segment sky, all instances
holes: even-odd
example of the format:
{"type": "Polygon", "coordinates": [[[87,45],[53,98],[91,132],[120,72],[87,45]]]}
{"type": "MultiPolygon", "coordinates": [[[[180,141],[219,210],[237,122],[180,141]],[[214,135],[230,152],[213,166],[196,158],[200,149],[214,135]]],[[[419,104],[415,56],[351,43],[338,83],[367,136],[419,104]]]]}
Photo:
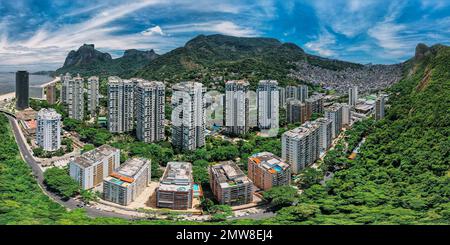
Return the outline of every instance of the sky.
{"type": "Polygon", "coordinates": [[[386,64],[399,63],[413,56],[416,44],[420,42],[430,45],[438,43],[450,45],[450,0],[391,0],[317,0],[313,1],[299,0],[261,0],[257,1],[237,0],[144,0],[140,1],[118,0],[0,0],[0,71],[14,71],[20,69],[26,69],[31,71],[54,70],[61,67],[68,52],[86,43],[93,43],[98,50],[110,53],[114,58],[122,56],[124,50],[133,48],[143,50],[153,49],[160,54],[184,45],[187,41],[200,34],[222,34],[247,37],[272,37],[284,42],[292,42],[303,48],[306,52],[324,57],[362,63],[386,64]]]}

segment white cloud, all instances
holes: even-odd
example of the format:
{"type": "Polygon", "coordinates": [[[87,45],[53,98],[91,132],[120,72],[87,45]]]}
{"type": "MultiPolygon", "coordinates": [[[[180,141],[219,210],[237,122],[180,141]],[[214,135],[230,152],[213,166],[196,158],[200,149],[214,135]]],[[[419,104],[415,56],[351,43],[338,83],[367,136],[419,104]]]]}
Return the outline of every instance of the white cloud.
{"type": "Polygon", "coordinates": [[[335,46],[336,44],[336,39],[334,35],[325,30],[323,30],[319,36],[315,41],[311,41],[305,44],[305,47],[310,50],[318,54],[318,55],[328,57],[337,55],[336,54],[336,53],[331,46],[335,46]]]}
{"type": "Polygon", "coordinates": [[[199,32],[203,32],[218,33],[227,35],[247,37],[250,36],[254,36],[258,34],[256,30],[246,27],[240,26],[230,21],[211,21],[209,22],[199,22],[183,24],[165,26],[164,28],[168,34],[184,33],[199,32]]]}
{"type": "Polygon", "coordinates": [[[144,35],[147,36],[151,36],[156,34],[157,35],[164,36],[165,34],[161,28],[160,26],[156,25],[156,26],[149,28],[141,32],[143,36],[144,35]]]}

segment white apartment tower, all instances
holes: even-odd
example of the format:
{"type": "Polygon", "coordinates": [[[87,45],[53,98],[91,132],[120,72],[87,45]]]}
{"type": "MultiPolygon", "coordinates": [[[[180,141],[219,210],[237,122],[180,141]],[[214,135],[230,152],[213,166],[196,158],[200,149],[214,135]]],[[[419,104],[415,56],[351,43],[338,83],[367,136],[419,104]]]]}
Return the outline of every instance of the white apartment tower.
{"type": "Polygon", "coordinates": [[[147,143],[156,142],[164,139],[165,102],[165,87],[163,83],[158,81],[143,81],[137,83],[135,96],[136,104],[136,135],[139,140],[147,143]]]}
{"type": "Polygon", "coordinates": [[[332,142],[332,122],[330,119],[326,118],[319,118],[314,121],[320,125],[319,132],[319,138],[320,152],[324,152],[331,146],[332,142]]]}
{"type": "Polygon", "coordinates": [[[79,76],[72,78],[68,72],[65,76],[62,76],[61,102],[65,105],[69,116],[71,118],[79,120],[83,120],[84,114],[84,79],[79,76]]]}
{"type": "Polygon", "coordinates": [[[225,84],[225,94],[224,99],[225,113],[224,124],[228,133],[236,135],[244,134],[248,131],[249,125],[249,100],[247,94],[249,83],[244,80],[235,80],[231,81],[227,81],[225,84]]]}
{"type": "Polygon", "coordinates": [[[116,76],[108,77],[108,128],[110,132],[117,133],[121,133],[131,131],[134,127],[134,114],[135,109],[134,100],[134,83],[129,80],[123,80],[116,76]]]}
{"type": "Polygon", "coordinates": [[[39,111],[37,115],[36,141],[36,144],[41,147],[46,151],[55,151],[59,149],[61,145],[61,115],[57,113],[54,109],[46,109],[44,108],[39,111]]]}
{"type": "Polygon", "coordinates": [[[342,107],[342,126],[349,126],[351,122],[351,107],[349,105],[345,104],[343,104],[342,107]]]}
{"type": "Polygon", "coordinates": [[[332,137],[334,138],[338,136],[342,128],[342,105],[340,104],[335,104],[325,109],[325,117],[331,120],[332,122],[332,137]]]}
{"type": "Polygon", "coordinates": [[[356,86],[354,86],[349,88],[348,99],[348,103],[351,107],[355,107],[357,103],[358,95],[358,87],[356,86]]]}
{"type": "Polygon", "coordinates": [[[278,82],[275,80],[260,80],[257,90],[257,98],[258,126],[260,129],[264,129],[279,128],[279,95],[278,82]]]}
{"type": "Polygon", "coordinates": [[[291,165],[292,171],[293,173],[297,174],[308,165],[312,164],[319,158],[320,150],[320,126],[318,123],[314,123],[306,122],[300,127],[290,130],[282,134],[282,157],[287,163],[291,165]]]}
{"type": "Polygon", "coordinates": [[[380,120],[384,118],[385,114],[385,95],[381,95],[377,98],[375,106],[375,118],[376,120],[380,120]]]}
{"type": "Polygon", "coordinates": [[[90,113],[91,117],[95,116],[97,108],[99,104],[99,78],[95,76],[93,76],[88,78],[87,88],[88,102],[88,108],[87,108],[90,113]]]}
{"type": "Polygon", "coordinates": [[[173,86],[172,101],[172,145],[182,150],[194,150],[197,148],[202,147],[205,143],[205,106],[204,95],[206,90],[201,83],[195,82],[181,82],[173,86]]]}

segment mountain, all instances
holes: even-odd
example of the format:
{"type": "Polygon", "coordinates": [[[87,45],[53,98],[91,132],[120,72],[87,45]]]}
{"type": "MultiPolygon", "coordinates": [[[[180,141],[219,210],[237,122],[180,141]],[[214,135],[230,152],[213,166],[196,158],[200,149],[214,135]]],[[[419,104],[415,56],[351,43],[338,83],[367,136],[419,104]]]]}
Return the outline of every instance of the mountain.
{"type": "Polygon", "coordinates": [[[250,82],[254,82],[260,79],[276,79],[282,82],[295,81],[288,76],[290,70],[295,68],[295,62],[303,61],[316,66],[331,70],[340,70],[348,67],[357,68],[363,67],[363,65],[359,64],[324,58],[307,54],[303,49],[292,43],[283,43],[273,38],[251,37],[236,37],[216,34],[214,35],[200,35],[187,42],[183,47],[177,48],[161,56],[136,72],[135,76],[151,79],[167,80],[174,81],[186,79],[195,79],[200,80],[205,83],[211,82],[214,78],[223,77],[228,79],[241,78],[248,78],[250,82]]]}
{"type": "MultiPolygon", "coordinates": [[[[357,136],[366,138],[355,160],[346,159],[353,149],[349,148],[347,152],[336,151],[332,154],[328,153],[324,160],[324,164],[330,166],[340,164],[346,166],[341,170],[337,171],[332,178],[321,185],[316,184],[303,191],[297,206],[284,208],[279,211],[276,220],[282,223],[329,224],[450,224],[450,163],[449,159],[450,149],[449,139],[450,133],[450,47],[441,45],[428,46],[421,44],[417,46],[415,56],[406,62],[404,75],[400,81],[388,89],[389,95],[386,117],[382,120],[365,125],[360,123],[355,124],[350,131],[366,126],[365,133],[357,136]]],[[[349,138],[355,137],[350,132],[349,138]]]]}
{"type": "Polygon", "coordinates": [[[134,49],[125,50],[124,55],[114,60],[109,53],[104,53],[95,49],[94,44],[84,44],[77,50],[71,50],[65,60],[63,67],[56,70],[54,74],[58,75],[66,72],[77,73],[88,76],[91,75],[119,75],[132,73],[144,66],[152,60],[156,59],[159,55],[154,52],[154,50],[142,51],[134,49]]]}

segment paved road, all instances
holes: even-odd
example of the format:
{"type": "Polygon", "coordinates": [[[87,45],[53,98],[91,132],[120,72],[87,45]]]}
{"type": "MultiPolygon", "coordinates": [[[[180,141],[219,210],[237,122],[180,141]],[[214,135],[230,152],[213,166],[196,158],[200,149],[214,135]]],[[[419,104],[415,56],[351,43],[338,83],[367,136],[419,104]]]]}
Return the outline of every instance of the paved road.
{"type": "MultiPolygon", "coordinates": [[[[45,194],[55,201],[62,205],[68,209],[73,209],[78,208],[83,203],[72,198],[66,201],[61,199],[59,196],[47,190],[43,182],[44,180],[43,173],[41,169],[26,146],[26,143],[22,137],[22,135],[17,123],[16,119],[8,115],[7,115],[14,133],[15,138],[20,151],[24,159],[32,169],[32,172],[36,179],[39,185],[45,194]]],[[[92,217],[116,217],[120,218],[131,219],[136,218],[129,215],[120,214],[97,209],[90,207],[83,207],[88,215],[92,217]]]]}

